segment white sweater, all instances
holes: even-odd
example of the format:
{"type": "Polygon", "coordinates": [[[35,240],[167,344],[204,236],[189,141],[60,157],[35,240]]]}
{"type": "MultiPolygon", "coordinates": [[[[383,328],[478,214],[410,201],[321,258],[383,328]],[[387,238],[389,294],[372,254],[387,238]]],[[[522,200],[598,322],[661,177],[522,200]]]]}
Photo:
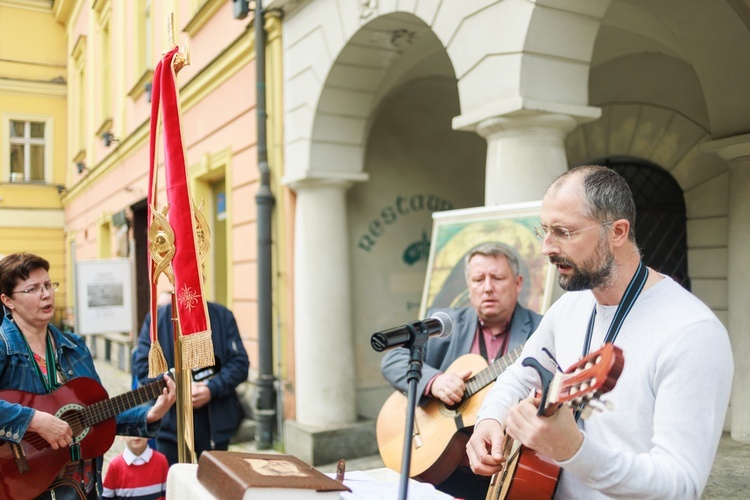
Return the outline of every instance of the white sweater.
{"type": "MultiPolygon", "coordinates": [[[[624,351],[624,367],[614,389],[601,398],[613,402],[613,410],[595,414],[583,423],[584,441],[577,454],[559,465],[564,469],[555,498],[667,498],[682,499],[699,498],[708,478],[721,434],[730,394],[733,369],[732,353],[726,330],[708,307],[668,277],[641,293],[625,320],[615,342],[624,351]]],[[[595,301],[591,291],[566,293],[547,312],[537,330],[528,341],[518,362],[501,375],[485,400],[479,414],[479,420],[490,418],[503,422],[509,409],[540,383],[535,369],[521,366],[520,361],[529,356],[555,370],[541,347],[547,347],[565,370],[580,359],[587,326],[595,301]]],[[[590,351],[600,348],[617,307],[596,305],[597,313],[590,351]]]]}

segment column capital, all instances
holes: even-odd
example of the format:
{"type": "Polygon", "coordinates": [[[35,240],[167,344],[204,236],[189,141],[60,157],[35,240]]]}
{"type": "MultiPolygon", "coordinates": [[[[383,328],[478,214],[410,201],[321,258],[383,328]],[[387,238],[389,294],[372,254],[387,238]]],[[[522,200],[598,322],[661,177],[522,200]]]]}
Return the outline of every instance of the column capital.
{"type": "Polygon", "coordinates": [[[302,176],[286,176],[282,179],[282,183],[296,192],[301,190],[325,186],[330,187],[338,186],[345,190],[352,186],[355,182],[363,182],[369,180],[369,174],[362,172],[318,171],[308,171],[302,176]]]}
{"type": "Polygon", "coordinates": [[[501,102],[492,103],[479,109],[454,117],[452,125],[455,130],[475,131],[483,122],[497,118],[512,118],[528,116],[564,116],[574,120],[574,124],[583,124],[599,119],[601,115],[601,109],[597,107],[558,103],[518,97],[507,99],[501,102]]]}
{"type": "Polygon", "coordinates": [[[520,132],[529,133],[535,130],[541,130],[559,132],[560,137],[564,138],[569,133],[577,126],[576,120],[572,117],[567,115],[532,112],[527,113],[493,117],[483,120],[476,125],[476,133],[486,139],[496,136],[520,132]]]}
{"type": "Polygon", "coordinates": [[[706,142],[700,145],[700,151],[707,153],[711,153],[716,154],[725,160],[729,162],[730,167],[734,165],[744,164],[750,160],[750,134],[744,134],[706,142]]]}
{"type": "Polygon", "coordinates": [[[270,38],[272,37],[274,38],[279,37],[281,33],[282,21],[282,16],[281,11],[273,9],[269,10],[264,9],[265,20],[264,29],[270,38]]]}

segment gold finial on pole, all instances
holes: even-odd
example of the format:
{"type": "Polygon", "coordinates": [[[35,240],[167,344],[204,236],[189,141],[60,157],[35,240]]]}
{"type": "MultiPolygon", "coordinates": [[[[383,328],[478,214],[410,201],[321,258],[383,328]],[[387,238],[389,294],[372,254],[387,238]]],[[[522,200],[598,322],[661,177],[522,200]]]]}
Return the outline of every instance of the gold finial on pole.
{"type": "Polygon", "coordinates": [[[170,12],[167,17],[167,27],[166,25],[167,33],[167,42],[169,49],[173,48],[176,44],[175,42],[174,29],[174,13],[170,12]]]}
{"type": "Polygon", "coordinates": [[[167,45],[170,49],[175,46],[174,39],[174,12],[170,12],[167,18],[167,45]]]}
{"type": "Polygon", "coordinates": [[[176,75],[183,67],[190,65],[189,44],[186,38],[184,44],[180,50],[175,56],[173,60],[173,66],[176,75]]]}
{"type": "MultiPolygon", "coordinates": [[[[173,66],[176,75],[181,69],[190,64],[189,45],[186,38],[184,45],[173,58],[173,66]]],[[[167,41],[169,49],[170,50],[176,46],[174,30],[174,13],[170,12],[167,18],[167,41]]]]}

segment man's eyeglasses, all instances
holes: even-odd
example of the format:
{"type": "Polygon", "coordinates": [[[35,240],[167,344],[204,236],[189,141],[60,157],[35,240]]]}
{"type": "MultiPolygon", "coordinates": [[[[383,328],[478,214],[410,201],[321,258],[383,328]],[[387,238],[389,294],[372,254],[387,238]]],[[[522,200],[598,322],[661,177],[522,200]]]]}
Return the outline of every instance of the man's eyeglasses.
{"type": "Polygon", "coordinates": [[[59,287],[59,282],[47,282],[40,285],[34,285],[24,290],[18,290],[10,292],[12,293],[23,293],[29,295],[37,295],[42,293],[42,290],[55,292],[59,287]]]}
{"type": "Polygon", "coordinates": [[[615,221],[611,221],[571,231],[565,228],[555,226],[549,227],[543,225],[537,226],[533,229],[535,234],[540,240],[544,240],[549,233],[557,241],[569,241],[571,235],[590,229],[612,224],[615,221]]]}

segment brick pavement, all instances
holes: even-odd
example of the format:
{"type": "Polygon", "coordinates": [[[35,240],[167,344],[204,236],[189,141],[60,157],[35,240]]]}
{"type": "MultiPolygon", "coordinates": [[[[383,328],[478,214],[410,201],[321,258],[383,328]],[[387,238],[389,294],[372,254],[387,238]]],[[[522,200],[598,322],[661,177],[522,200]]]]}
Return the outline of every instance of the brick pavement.
{"type": "MultiPolygon", "coordinates": [[[[732,440],[726,432],[722,437],[716,459],[703,496],[703,500],[729,500],[750,498],[750,444],[743,444],[732,440]]],[[[96,367],[103,384],[110,397],[118,395],[131,389],[131,379],[128,373],[105,361],[95,360],[96,367]]],[[[347,460],[347,470],[365,470],[383,467],[383,463],[378,455],[369,457],[347,460]]],[[[124,448],[124,441],[121,437],[117,437],[111,449],[104,456],[104,471],[112,458],[122,452],[124,448]]],[[[240,451],[256,451],[253,442],[244,442],[231,445],[229,450],[240,451]]],[[[324,472],[335,472],[335,463],[315,467],[324,472]]]]}

